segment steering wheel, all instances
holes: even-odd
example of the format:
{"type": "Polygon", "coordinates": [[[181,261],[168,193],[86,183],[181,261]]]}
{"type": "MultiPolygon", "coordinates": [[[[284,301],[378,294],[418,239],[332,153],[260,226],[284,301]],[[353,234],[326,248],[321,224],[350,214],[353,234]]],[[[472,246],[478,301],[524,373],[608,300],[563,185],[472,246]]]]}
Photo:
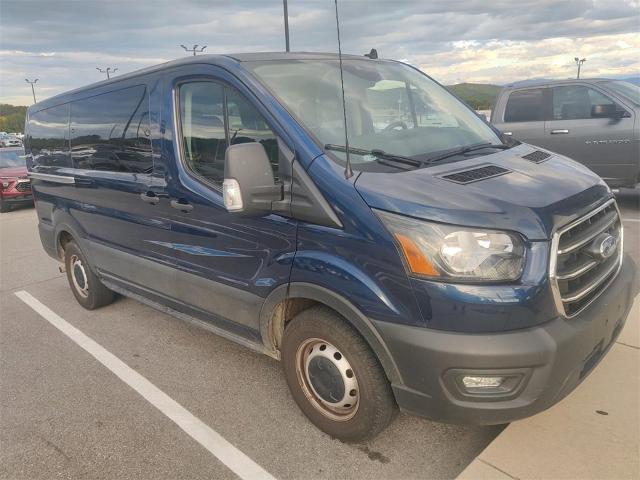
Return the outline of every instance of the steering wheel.
{"type": "Polygon", "coordinates": [[[407,124],[403,121],[399,120],[391,123],[387,125],[384,129],[385,133],[386,132],[396,129],[397,127],[401,127],[402,130],[407,130],[408,128],[407,124]]]}

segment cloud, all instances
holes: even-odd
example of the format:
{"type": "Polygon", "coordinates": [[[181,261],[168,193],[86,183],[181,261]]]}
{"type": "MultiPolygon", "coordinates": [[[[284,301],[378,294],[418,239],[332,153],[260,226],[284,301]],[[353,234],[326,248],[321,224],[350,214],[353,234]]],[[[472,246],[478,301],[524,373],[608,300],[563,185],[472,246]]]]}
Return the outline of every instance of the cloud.
{"type": "MultiPolygon", "coordinates": [[[[442,82],[479,81],[503,84],[514,80],[538,76],[564,78],[573,75],[573,56],[588,57],[584,74],[591,76],[620,75],[639,71],[637,30],[640,23],[640,2],[636,0],[449,0],[433,1],[339,0],[343,51],[361,54],[375,47],[386,58],[403,59],[421,68],[442,82]]],[[[119,74],[185,55],[179,45],[208,45],[206,52],[219,53],[284,50],[282,7],[281,0],[232,2],[215,0],[97,0],[81,2],[73,0],[1,0],[0,7],[0,102],[30,104],[30,89],[23,78],[40,78],[37,88],[41,98],[103,79],[95,67],[118,67],[119,74]]],[[[337,51],[334,1],[288,0],[292,49],[304,51],[337,51]]]]}

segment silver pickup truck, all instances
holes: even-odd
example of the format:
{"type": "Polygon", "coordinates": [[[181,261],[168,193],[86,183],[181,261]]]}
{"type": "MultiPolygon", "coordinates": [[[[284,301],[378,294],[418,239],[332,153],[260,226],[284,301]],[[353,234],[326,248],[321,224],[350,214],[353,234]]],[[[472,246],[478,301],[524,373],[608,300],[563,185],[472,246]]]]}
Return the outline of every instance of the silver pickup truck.
{"type": "Polygon", "coordinates": [[[522,82],[507,86],[500,91],[491,115],[491,123],[507,136],[565,155],[587,166],[605,180],[612,188],[623,187],[633,187],[640,182],[640,87],[629,82],[607,79],[579,79],[558,81],[522,82]]]}

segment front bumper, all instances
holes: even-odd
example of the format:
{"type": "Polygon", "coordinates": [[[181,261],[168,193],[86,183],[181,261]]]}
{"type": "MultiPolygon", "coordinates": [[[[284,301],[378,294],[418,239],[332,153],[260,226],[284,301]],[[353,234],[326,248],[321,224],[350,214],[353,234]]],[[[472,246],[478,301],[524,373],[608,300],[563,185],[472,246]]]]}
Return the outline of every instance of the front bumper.
{"type": "Polygon", "coordinates": [[[499,424],[530,416],[552,406],[576,388],[598,363],[613,344],[623,327],[637,291],[635,265],[629,257],[625,256],[622,267],[616,279],[598,299],[582,313],[570,319],[560,317],[536,327],[502,333],[482,334],[457,333],[379,322],[374,323],[385,341],[398,367],[403,382],[392,385],[399,407],[408,413],[448,423],[483,424],[499,424]],[[469,395],[458,385],[461,372],[479,375],[517,374],[522,379],[518,387],[505,396],[469,395]]]}
{"type": "Polygon", "coordinates": [[[3,195],[1,198],[2,203],[9,205],[18,205],[33,204],[33,196],[31,192],[27,192],[29,193],[24,193],[7,195],[3,195]]]}

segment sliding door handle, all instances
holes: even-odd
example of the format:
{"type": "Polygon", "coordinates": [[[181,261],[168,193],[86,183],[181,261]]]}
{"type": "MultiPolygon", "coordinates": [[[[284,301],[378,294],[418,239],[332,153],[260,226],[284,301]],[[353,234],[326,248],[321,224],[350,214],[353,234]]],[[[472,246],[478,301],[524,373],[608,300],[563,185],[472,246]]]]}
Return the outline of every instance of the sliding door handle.
{"type": "Polygon", "coordinates": [[[140,194],[140,198],[145,202],[154,205],[158,204],[160,200],[160,197],[153,192],[149,191],[140,194]]]}
{"type": "Polygon", "coordinates": [[[178,210],[182,211],[183,213],[187,213],[193,210],[193,205],[190,204],[184,201],[176,200],[171,200],[170,203],[171,207],[178,210]]]}
{"type": "Polygon", "coordinates": [[[568,134],[570,133],[569,129],[556,129],[549,132],[553,135],[554,134],[568,134]]]}

